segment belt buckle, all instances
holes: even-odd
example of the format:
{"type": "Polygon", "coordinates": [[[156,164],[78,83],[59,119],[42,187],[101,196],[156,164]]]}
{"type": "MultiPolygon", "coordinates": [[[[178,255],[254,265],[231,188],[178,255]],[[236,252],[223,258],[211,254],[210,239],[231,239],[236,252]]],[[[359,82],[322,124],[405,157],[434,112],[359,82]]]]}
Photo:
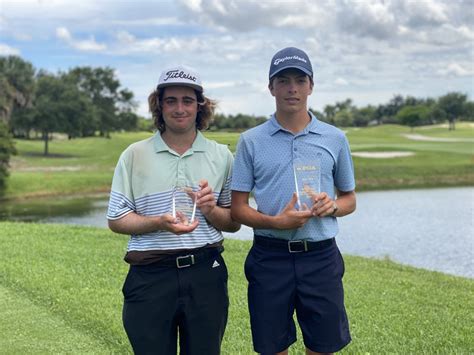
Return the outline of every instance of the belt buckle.
{"type": "Polygon", "coordinates": [[[295,241],[288,241],[288,249],[290,253],[307,252],[308,250],[307,241],[305,240],[299,240],[295,241]],[[299,250],[297,249],[293,249],[292,246],[303,246],[303,248],[299,250]]]}
{"type": "Polygon", "coordinates": [[[178,256],[176,259],[176,264],[177,268],[183,268],[188,267],[194,264],[195,262],[194,257],[195,256],[191,254],[191,255],[182,256],[178,256]],[[190,260],[190,263],[185,264],[181,264],[180,261],[181,260],[190,260]]]}

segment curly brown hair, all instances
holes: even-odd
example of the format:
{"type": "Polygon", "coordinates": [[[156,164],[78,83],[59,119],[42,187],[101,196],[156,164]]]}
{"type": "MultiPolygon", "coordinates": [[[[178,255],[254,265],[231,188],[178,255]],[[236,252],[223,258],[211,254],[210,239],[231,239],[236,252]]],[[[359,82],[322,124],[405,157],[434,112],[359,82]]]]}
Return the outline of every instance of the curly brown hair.
{"type": "MultiPolygon", "coordinates": [[[[213,117],[215,109],[217,105],[216,101],[206,97],[203,93],[196,90],[194,90],[196,94],[198,105],[199,105],[196,120],[196,128],[199,130],[203,130],[207,129],[213,117]]],[[[162,99],[164,92],[165,88],[161,88],[153,91],[148,97],[149,109],[152,114],[155,126],[161,133],[165,132],[166,128],[164,120],[162,114],[162,99]]]]}

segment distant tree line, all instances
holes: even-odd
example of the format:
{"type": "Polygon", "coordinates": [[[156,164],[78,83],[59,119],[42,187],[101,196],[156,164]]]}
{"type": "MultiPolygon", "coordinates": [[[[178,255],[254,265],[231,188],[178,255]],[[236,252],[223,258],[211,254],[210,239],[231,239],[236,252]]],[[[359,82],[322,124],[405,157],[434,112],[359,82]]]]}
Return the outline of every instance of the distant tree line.
{"type": "MultiPolygon", "coordinates": [[[[395,95],[387,104],[381,104],[376,106],[370,105],[360,108],[355,106],[350,98],[332,105],[326,105],[322,112],[311,108],[309,109],[318,119],[339,127],[364,127],[369,125],[392,124],[401,124],[413,128],[417,126],[443,123],[447,121],[449,130],[455,130],[455,120],[474,121],[474,102],[468,100],[467,95],[459,92],[452,92],[438,98],[417,98],[410,96],[395,95]]],[[[269,117],[240,114],[233,115],[216,114],[210,126],[210,130],[245,130],[265,122],[269,117]]]]}
{"type": "Polygon", "coordinates": [[[467,95],[459,92],[452,92],[436,99],[432,98],[417,98],[410,96],[395,95],[387,104],[381,104],[377,106],[370,105],[360,108],[354,106],[350,98],[332,105],[326,105],[323,112],[310,109],[319,119],[339,127],[348,127],[352,126],[361,127],[377,124],[392,123],[410,126],[412,129],[416,126],[436,124],[448,121],[450,130],[454,130],[456,120],[474,121],[474,102],[468,100],[467,95]]]}
{"type": "Polygon", "coordinates": [[[241,114],[240,113],[236,115],[215,114],[213,120],[210,126],[210,130],[243,130],[254,127],[266,121],[267,121],[267,117],[261,116],[257,116],[241,114]]]}

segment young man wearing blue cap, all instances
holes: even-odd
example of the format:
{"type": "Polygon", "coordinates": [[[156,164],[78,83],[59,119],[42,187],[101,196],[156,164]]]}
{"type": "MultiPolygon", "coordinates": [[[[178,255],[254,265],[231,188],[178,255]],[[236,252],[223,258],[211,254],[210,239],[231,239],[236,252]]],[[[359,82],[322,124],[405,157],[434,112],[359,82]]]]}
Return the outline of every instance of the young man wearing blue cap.
{"type": "Polygon", "coordinates": [[[230,214],[231,191],[230,186],[233,156],[227,147],[205,138],[200,131],[207,128],[215,107],[215,102],[204,96],[200,76],[188,67],[179,66],[162,71],[157,88],[149,97],[149,104],[158,132],[152,137],[131,145],[121,155],[114,174],[108,211],[109,226],[114,232],[131,235],[125,258],[130,267],[123,289],[124,298],[123,317],[124,326],[135,354],[176,354],[178,333],[180,354],[219,354],[228,314],[227,269],[221,255],[223,238],[222,231],[234,232],[241,226],[232,220],[230,214]],[[191,197],[189,208],[194,204],[192,215],[185,216],[184,209],[178,208],[178,201],[187,201],[187,196],[191,197]],[[177,195],[177,186],[184,190],[184,194],[177,195]]]}
{"type": "Polygon", "coordinates": [[[342,131],[317,119],[307,108],[307,100],[313,89],[313,72],[310,60],[304,51],[291,47],[278,51],[272,59],[269,75],[269,89],[276,102],[276,112],[267,122],[242,134],[238,143],[232,178],[232,216],[235,220],[254,228],[254,242],[245,262],[245,272],[248,282],[248,298],[253,341],[255,351],[264,354],[287,354],[289,346],[296,341],[296,331],[293,316],[295,311],[303,336],[307,354],[332,353],[344,348],[351,341],[344,303],[342,279],[344,272],[344,262],[334,239],[338,232],[337,218],[354,212],[356,205],[354,172],[348,141],[342,131]],[[252,208],[248,203],[250,191],[253,191],[258,208],[252,208]],[[311,188],[307,192],[308,202],[302,204],[306,183],[311,184],[311,188]]]}

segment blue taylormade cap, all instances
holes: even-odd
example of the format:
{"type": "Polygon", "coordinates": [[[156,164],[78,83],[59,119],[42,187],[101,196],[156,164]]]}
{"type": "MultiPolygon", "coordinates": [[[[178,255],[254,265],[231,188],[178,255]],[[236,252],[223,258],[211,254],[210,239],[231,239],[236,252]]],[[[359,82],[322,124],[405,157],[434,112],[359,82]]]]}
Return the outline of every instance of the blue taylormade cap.
{"type": "Polygon", "coordinates": [[[313,79],[313,72],[311,63],[307,54],[303,51],[297,48],[293,47],[288,47],[279,51],[273,56],[270,68],[269,75],[269,79],[272,79],[275,75],[283,70],[291,68],[299,69],[308,75],[313,79]]]}

